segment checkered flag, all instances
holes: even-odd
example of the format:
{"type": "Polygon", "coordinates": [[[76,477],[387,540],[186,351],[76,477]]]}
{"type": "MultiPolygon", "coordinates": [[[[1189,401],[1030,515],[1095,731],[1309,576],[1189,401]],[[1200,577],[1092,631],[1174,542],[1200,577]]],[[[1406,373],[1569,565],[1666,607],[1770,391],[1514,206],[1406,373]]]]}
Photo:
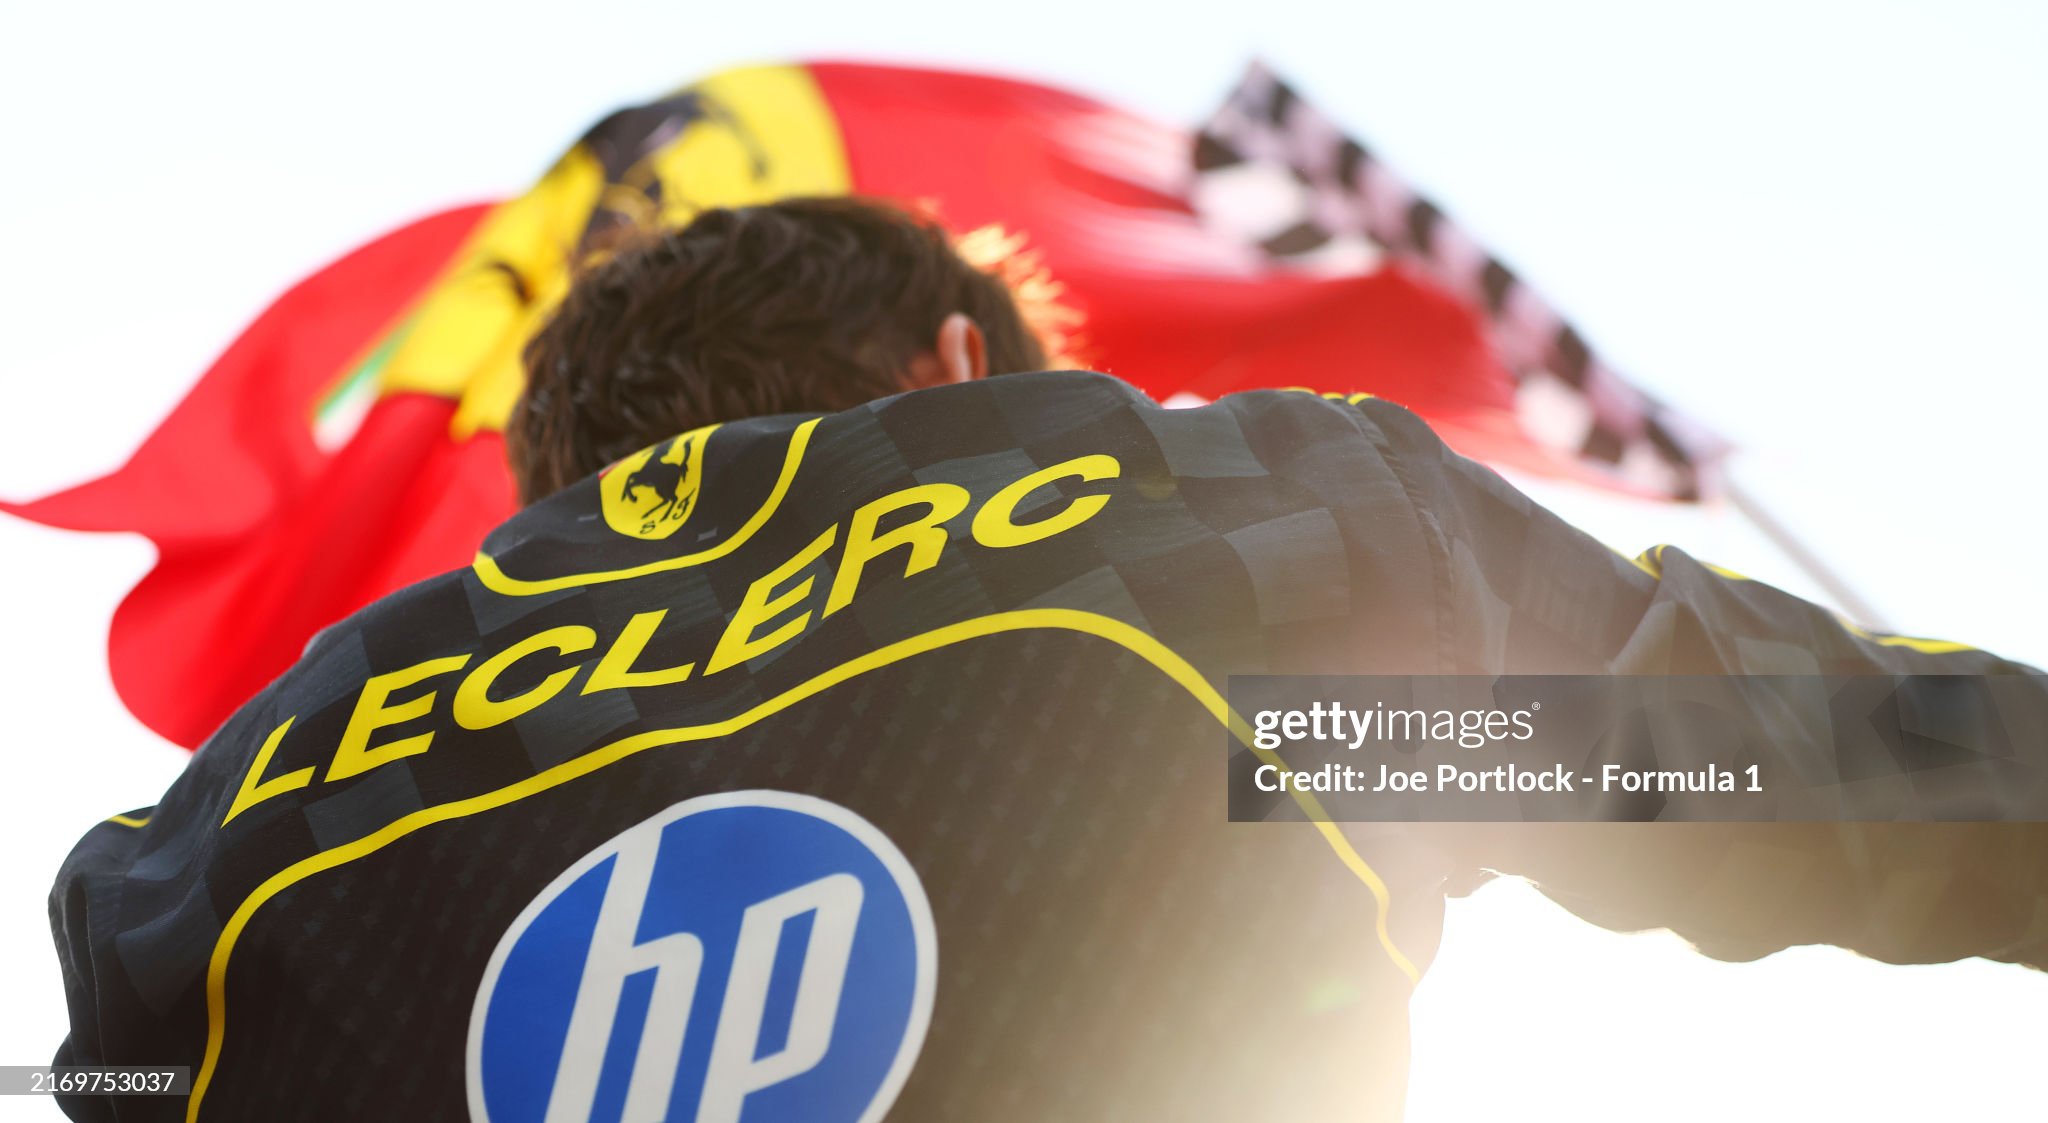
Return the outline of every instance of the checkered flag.
{"type": "Polygon", "coordinates": [[[1683,501],[1697,500],[1715,487],[1715,464],[1726,450],[1725,442],[1626,381],[1605,364],[1547,301],[1398,177],[1391,169],[1259,63],[1254,63],[1234,92],[1198,134],[1190,199],[1204,223],[1256,245],[1275,262],[1314,272],[1354,272],[1392,263],[1432,279],[1483,317],[1494,349],[1516,382],[1516,413],[1523,430],[1541,445],[1593,464],[1629,489],[1683,501]]]}

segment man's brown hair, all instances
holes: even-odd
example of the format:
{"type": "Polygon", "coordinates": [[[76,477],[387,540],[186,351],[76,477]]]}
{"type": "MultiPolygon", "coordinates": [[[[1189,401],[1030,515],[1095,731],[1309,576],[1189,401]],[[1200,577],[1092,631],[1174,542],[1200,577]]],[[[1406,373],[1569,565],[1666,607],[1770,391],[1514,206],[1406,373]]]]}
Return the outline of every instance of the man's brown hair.
{"type": "Polygon", "coordinates": [[[931,350],[945,317],[964,312],[982,329],[990,374],[1041,369],[1046,357],[1003,281],[964,262],[941,227],[886,204],[850,198],[816,198],[705,212],[683,227],[625,248],[580,278],[526,351],[527,384],[507,428],[508,454],[523,503],[536,501],[651,443],[703,425],[777,413],[840,411],[908,388],[912,360],[931,350]]]}

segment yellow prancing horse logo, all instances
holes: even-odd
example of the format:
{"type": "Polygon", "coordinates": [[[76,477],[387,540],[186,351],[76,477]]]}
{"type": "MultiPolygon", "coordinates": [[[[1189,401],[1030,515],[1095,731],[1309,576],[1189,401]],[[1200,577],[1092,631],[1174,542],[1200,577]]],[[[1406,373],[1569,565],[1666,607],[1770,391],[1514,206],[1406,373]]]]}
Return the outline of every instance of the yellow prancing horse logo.
{"type": "Polygon", "coordinates": [[[705,444],[716,424],[686,432],[627,457],[612,466],[600,480],[602,508],[606,523],[618,533],[647,540],[667,539],[686,522],[696,506],[702,481],[705,444]]]}

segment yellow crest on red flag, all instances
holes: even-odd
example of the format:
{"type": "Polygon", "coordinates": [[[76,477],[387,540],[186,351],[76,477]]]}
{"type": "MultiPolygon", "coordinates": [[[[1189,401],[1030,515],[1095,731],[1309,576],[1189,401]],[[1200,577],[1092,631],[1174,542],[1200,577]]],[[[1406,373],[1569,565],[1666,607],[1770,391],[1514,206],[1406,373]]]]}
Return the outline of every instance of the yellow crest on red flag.
{"type": "Polygon", "coordinates": [[[802,67],[766,66],[728,71],[647,106],[615,114],[591,129],[527,194],[494,208],[400,329],[401,337],[379,377],[378,393],[420,392],[458,399],[460,403],[450,423],[451,436],[461,440],[480,430],[502,430],[523,385],[522,349],[564,296],[575,274],[626,233],[681,225],[703,209],[754,204],[791,196],[846,194],[851,182],[838,128],[814,81],[802,67]]]}

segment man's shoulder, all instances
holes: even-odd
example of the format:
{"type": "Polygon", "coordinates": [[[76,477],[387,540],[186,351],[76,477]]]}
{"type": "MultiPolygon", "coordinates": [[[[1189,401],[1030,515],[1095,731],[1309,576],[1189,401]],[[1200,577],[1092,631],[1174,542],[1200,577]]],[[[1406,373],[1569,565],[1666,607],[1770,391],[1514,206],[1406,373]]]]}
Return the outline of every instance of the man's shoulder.
{"type": "Polygon", "coordinates": [[[517,603],[637,575],[716,562],[796,521],[804,524],[800,538],[877,500],[930,484],[965,487],[975,503],[1043,476],[1053,491],[1070,490],[1092,477],[1117,477],[1147,493],[1185,481],[1272,478],[1300,490],[1303,502],[1335,502],[1385,476],[1390,446],[1409,442],[1407,428],[1427,439],[1427,428],[1403,408],[1357,391],[1321,391],[1301,387],[1233,393],[1207,403],[1163,405],[1119,377],[1091,371],[1041,371],[907,392],[835,414],[782,415],[713,426],[659,440],[507,520],[487,536],[472,564],[394,592],[320,634],[308,648],[302,666],[353,634],[411,628],[424,639],[468,623],[489,631],[507,594],[517,603]]]}
{"type": "Polygon", "coordinates": [[[880,400],[851,413],[884,417],[887,428],[912,444],[943,443],[958,448],[1006,445],[1026,449],[1045,443],[1065,448],[1090,436],[1128,442],[1149,436],[1166,456],[1169,470],[1202,475],[1243,470],[1263,452],[1277,465],[1297,461],[1303,452],[1332,442],[1386,442],[1386,428],[1421,427],[1421,422],[1401,407],[1355,390],[1298,387],[1237,391],[1211,400],[1181,393],[1160,403],[1132,384],[1110,374],[1069,369],[1001,375],[969,383],[923,389],[880,400]]]}

